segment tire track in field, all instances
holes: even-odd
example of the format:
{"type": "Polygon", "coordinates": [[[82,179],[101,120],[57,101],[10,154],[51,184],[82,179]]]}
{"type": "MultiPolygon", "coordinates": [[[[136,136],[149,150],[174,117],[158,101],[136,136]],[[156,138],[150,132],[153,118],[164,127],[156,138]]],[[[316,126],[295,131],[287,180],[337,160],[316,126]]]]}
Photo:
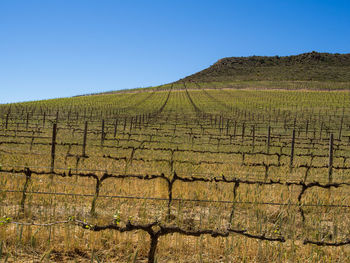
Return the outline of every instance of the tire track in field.
{"type": "Polygon", "coordinates": [[[207,115],[207,113],[203,111],[195,104],[190,95],[186,86],[185,82],[183,82],[183,83],[185,90],[186,95],[195,112],[197,116],[202,114],[207,115]]]}
{"type": "Polygon", "coordinates": [[[203,88],[196,82],[194,82],[195,84],[200,90],[201,91],[210,99],[216,103],[220,105],[226,109],[227,110],[231,112],[232,111],[232,107],[228,105],[224,102],[218,99],[213,96],[203,88]]]}

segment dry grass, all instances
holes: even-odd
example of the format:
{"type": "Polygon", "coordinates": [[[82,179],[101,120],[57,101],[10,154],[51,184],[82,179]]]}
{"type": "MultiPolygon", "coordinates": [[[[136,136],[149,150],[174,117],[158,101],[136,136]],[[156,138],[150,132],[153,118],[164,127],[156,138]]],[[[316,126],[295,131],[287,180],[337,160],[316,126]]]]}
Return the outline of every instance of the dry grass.
{"type": "MultiPolygon", "coordinates": [[[[315,204],[319,206],[303,206],[306,221],[302,220],[298,200],[301,186],[281,184],[265,185],[240,183],[234,198],[234,184],[219,182],[186,182],[176,181],[172,187],[173,199],[189,199],[219,201],[235,201],[232,229],[245,229],[248,233],[273,237],[284,236],[286,243],[262,241],[236,234],[232,234],[226,238],[203,235],[199,237],[171,234],[160,237],[156,254],[157,262],[346,262],[350,256],[349,246],[333,247],[323,247],[302,244],[305,239],[330,242],[345,241],[349,236],[349,208],[320,206],[334,204],[349,205],[348,186],[326,189],[315,187],[307,189],[302,198],[302,204],[315,204]]],[[[238,154],[224,154],[229,151],[252,153],[252,137],[250,125],[260,122],[254,147],[255,152],[266,152],[267,117],[263,122],[257,117],[249,119],[242,114],[236,116],[240,124],[246,118],[246,136],[243,140],[240,135],[242,127],[237,128],[237,136],[232,139],[226,134],[226,129],[221,130],[207,118],[199,120],[184,92],[178,91],[171,95],[164,112],[147,125],[143,124],[141,129],[119,126],[117,136],[113,138],[113,121],[106,121],[106,139],[100,147],[100,119],[89,126],[89,131],[86,152],[89,158],[77,158],[82,152],[82,130],[85,122],[69,122],[79,131],[67,126],[68,120],[62,117],[59,127],[56,150],[55,167],[58,172],[97,170],[96,174],[102,179],[104,172],[120,174],[163,174],[171,180],[173,170],[180,176],[188,178],[192,176],[209,178],[220,177],[262,182],[266,180],[264,167],[242,166],[242,157],[238,154]],[[189,151],[180,151],[156,150],[158,148],[169,148],[189,151]],[[176,160],[172,167],[170,159],[176,160]],[[176,113],[187,113],[179,117],[176,113]]],[[[118,211],[121,222],[146,223],[158,221],[166,224],[168,190],[166,181],[162,179],[144,180],[130,178],[122,179],[109,178],[102,182],[96,205],[96,215],[89,214],[97,180],[93,178],[55,176],[52,181],[48,175],[33,174],[27,192],[24,214],[20,210],[21,192],[14,193],[0,192],[0,215],[21,222],[51,222],[66,220],[70,215],[95,225],[110,224],[113,220],[113,215],[118,211]],[[35,191],[90,195],[82,196],[30,194],[35,191]],[[113,198],[103,196],[118,196],[160,198],[164,200],[113,198]]],[[[3,223],[0,227],[1,251],[0,256],[8,262],[141,262],[147,262],[150,239],[148,234],[142,231],[122,233],[111,230],[96,232],[71,224],[48,226],[23,226],[3,223]]],[[[35,171],[49,171],[51,146],[36,143],[49,143],[51,139],[51,127],[49,123],[32,142],[31,133],[42,120],[31,120],[28,131],[11,132],[17,129],[20,117],[12,121],[7,130],[1,130],[1,142],[14,141],[21,144],[0,144],[0,163],[2,169],[17,166],[32,166],[35,171]]],[[[171,224],[190,230],[201,229],[224,230],[228,226],[233,203],[195,202],[173,200],[171,204],[171,224]]],[[[301,147],[307,145],[304,132],[297,136],[296,154],[313,153],[328,155],[327,133],[320,131],[320,123],[326,123],[328,117],[339,113],[339,106],[345,106],[344,94],[337,93],[330,104],[338,102],[338,106],[324,104],[321,120],[312,123],[324,140],[319,140],[312,150],[306,150],[301,147]]],[[[299,182],[305,180],[305,168],[289,169],[289,157],[283,155],[280,160],[283,166],[269,168],[268,179],[283,182],[299,182]]],[[[271,139],[270,153],[290,154],[290,149],[282,143],[290,144],[291,124],[293,120],[288,120],[288,129],[284,128],[284,121],[280,116],[273,128],[273,135],[287,136],[271,139]]],[[[23,174],[1,172],[0,189],[22,190],[26,179],[23,174]]],[[[270,164],[279,162],[276,155],[257,154],[245,156],[245,163],[261,163],[270,164]]],[[[193,102],[199,104],[204,111],[217,113],[212,103],[204,94],[192,91],[193,102]]],[[[311,169],[305,183],[315,182],[328,183],[328,169],[311,169]]],[[[246,109],[253,109],[257,99],[252,90],[246,95],[232,92],[232,96],[245,97],[246,109]]],[[[333,170],[334,183],[349,182],[349,170],[333,170]]],[[[319,104],[314,104],[315,111],[305,111],[297,125],[302,129],[309,115],[316,119],[319,104]]],[[[345,114],[342,142],[346,145],[349,134],[349,117],[345,114]]],[[[311,162],[310,157],[295,156],[295,166],[311,162]]],[[[328,157],[317,157],[312,160],[312,165],[327,165],[328,157]]],[[[350,160],[336,157],[333,165],[350,166],[350,160]]],[[[347,145],[335,154],[349,156],[350,151],[347,145]]],[[[315,96],[322,103],[328,98],[318,92],[315,96]]],[[[302,94],[290,92],[291,98],[297,101],[302,94]]],[[[271,95],[272,100],[280,101],[278,93],[271,95]]],[[[220,91],[213,91],[210,95],[220,97],[220,91]]],[[[276,102],[280,109],[290,107],[276,102]]],[[[338,128],[340,118],[332,120],[338,128]]],[[[222,114],[228,118],[235,111],[222,114]]],[[[233,135],[232,122],[228,134],[233,135]]],[[[224,103],[235,105],[231,100],[224,103]]],[[[264,109],[257,115],[266,113],[264,109]]],[[[315,136],[310,131],[309,138],[315,136]]]]}

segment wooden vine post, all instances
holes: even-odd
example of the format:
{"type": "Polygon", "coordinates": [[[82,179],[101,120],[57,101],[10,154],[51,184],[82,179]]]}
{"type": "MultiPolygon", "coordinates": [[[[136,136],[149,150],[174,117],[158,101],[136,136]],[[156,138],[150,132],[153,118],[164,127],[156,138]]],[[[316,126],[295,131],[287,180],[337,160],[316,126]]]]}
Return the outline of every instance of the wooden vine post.
{"type": "MultiPolygon", "coordinates": [[[[57,137],[57,123],[54,123],[53,126],[52,136],[51,151],[51,173],[55,172],[54,171],[55,157],[56,135],[57,137]]],[[[53,178],[53,175],[51,175],[51,178],[53,178]]]]}
{"type": "Polygon", "coordinates": [[[241,137],[242,135],[242,144],[244,142],[245,132],[245,122],[243,122],[242,127],[242,132],[241,137]]]}
{"type": "Polygon", "coordinates": [[[87,135],[88,123],[86,120],[85,122],[84,130],[83,141],[82,156],[85,157],[86,155],[86,147],[87,135]]]}
{"type": "Polygon", "coordinates": [[[105,131],[104,133],[105,126],[105,122],[103,118],[102,122],[101,131],[101,147],[103,145],[105,137],[105,131]]]}
{"type": "Polygon", "coordinates": [[[229,119],[227,119],[226,126],[226,136],[230,135],[229,134],[229,119]]]}
{"type": "Polygon", "coordinates": [[[268,155],[270,151],[270,143],[271,137],[270,139],[271,133],[271,126],[268,126],[268,130],[267,141],[267,151],[268,155]]]}
{"type": "Polygon", "coordinates": [[[118,119],[116,119],[114,125],[114,129],[113,138],[115,138],[117,133],[118,121],[118,119]]]}
{"type": "Polygon", "coordinates": [[[57,111],[56,114],[56,123],[58,123],[59,119],[59,111],[57,111]]]}
{"type": "Polygon", "coordinates": [[[330,134],[329,147],[329,155],[328,172],[328,177],[329,183],[332,183],[333,179],[333,144],[334,138],[333,134],[330,134]]]}
{"type": "Polygon", "coordinates": [[[43,121],[42,125],[44,125],[41,127],[45,128],[46,114],[46,112],[44,112],[43,115],[43,121]]]}
{"type": "Polygon", "coordinates": [[[252,128],[252,150],[254,153],[255,147],[255,125],[253,125],[252,128]]]}
{"type": "Polygon", "coordinates": [[[291,148],[290,163],[290,171],[291,173],[294,163],[294,156],[295,140],[295,129],[293,129],[292,137],[291,148]]]}

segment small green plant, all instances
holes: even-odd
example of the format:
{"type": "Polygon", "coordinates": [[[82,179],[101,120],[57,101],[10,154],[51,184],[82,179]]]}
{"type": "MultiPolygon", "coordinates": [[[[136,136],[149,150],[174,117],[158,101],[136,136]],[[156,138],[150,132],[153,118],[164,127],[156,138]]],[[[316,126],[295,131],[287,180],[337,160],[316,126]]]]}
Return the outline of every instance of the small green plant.
{"type": "Polygon", "coordinates": [[[118,210],[116,210],[115,214],[113,216],[113,223],[117,225],[121,224],[120,223],[120,211],[118,210]]]}
{"type": "Polygon", "coordinates": [[[12,219],[13,218],[4,216],[0,218],[0,225],[2,225],[7,224],[12,222],[12,219]]]}
{"type": "Polygon", "coordinates": [[[83,221],[83,228],[87,229],[91,229],[93,226],[87,223],[85,218],[83,221]]]}

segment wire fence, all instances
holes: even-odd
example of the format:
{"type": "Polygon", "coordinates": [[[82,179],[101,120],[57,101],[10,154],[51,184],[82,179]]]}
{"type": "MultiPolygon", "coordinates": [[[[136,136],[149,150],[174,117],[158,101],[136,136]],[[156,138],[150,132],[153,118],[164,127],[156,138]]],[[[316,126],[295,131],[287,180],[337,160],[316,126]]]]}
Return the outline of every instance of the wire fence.
{"type": "MultiPolygon", "coordinates": [[[[215,229],[188,229],[174,225],[161,223],[156,221],[146,224],[142,224],[134,223],[130,220],[126,222],[122,222],[117,218],[114,219],[112,223],[104,225],[100,225],[88,223],[89,222],[79,220],[71,216],[68,220],[64,221],[50,222],[46,223],[24,222],[13,221],[11,218],[0,218],[0,224],[12,224],[22,226],[50,227],[57,225],[72,224],[87,230],[96,232],[108,230],[123,232],[128,232],[141,231],[147,233],[150,239],[150,245],[148,255],[148,262],[152,263],[155,262],[155,255],[159,238],[163,236],[175,234],[176,233],[185,236],[189,236],[198,237],[204,235],[209,235],[214,238],[221,237],[227,237],[232,234],[240,235],[252,239],[256,239],[262,241],[277,242],[286,243],[286,238],[280,234],[276,234],[273,236],[268,236],[265,234],[261,234],[251,233],[244,229],[235,229],[230,226],[221,230],[215,229]]],[[[343,241],[334,242],[318,241],[307,239],[302,240],[304,245],[309,244],[313,244],[319,246],[325,246],[336,247],[350,244],[350,238],[343,241]]]]}
{"type": "MultiPolygon", "coordinates": [[[[284,206],[292,206],[301,207],[299,206],[308,207],[317,207],[338,208],[350,208],[350,205],[338,204],[319,204],[303,203],[303,204],[288,202],[289,203],[269,202],[247,201],[216,200],[195,199],[181,198],[172,198],[172,201],[181,202],[207,203],[217,203],[228,204],[259,205],[284,206]]],[[[99,195],[100,198],[123,199],[147,200],[164,201],[168,201],[168,198],[152,197],[135,196],[117,195],[99,195]]],[[[94,197],[94,194],[85,194],[71,193],[57,192],[35,191],[26,191],[26,194],[46,195],[59,196],[63,196],[86,197],[94,197]]],[[[23,193],[23,191],[21,190],[4,189],[0,189],[0,193],[23,193]]]]}

